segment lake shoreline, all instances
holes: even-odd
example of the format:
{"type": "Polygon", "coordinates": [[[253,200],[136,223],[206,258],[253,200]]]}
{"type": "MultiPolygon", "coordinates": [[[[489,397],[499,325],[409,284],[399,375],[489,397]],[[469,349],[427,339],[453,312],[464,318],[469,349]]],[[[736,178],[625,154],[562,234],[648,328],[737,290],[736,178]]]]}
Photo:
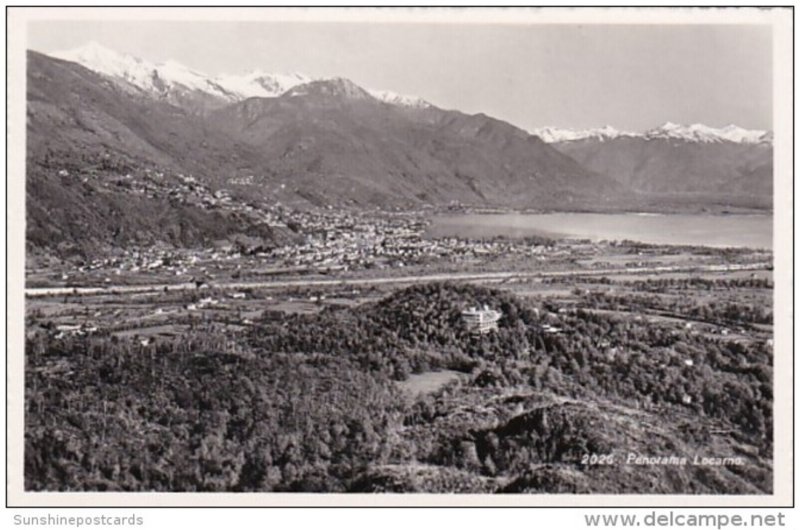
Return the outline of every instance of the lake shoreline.
{"type": "Polygon", "coordinates": [[[656,245],[673,245],[773,249],[773,214],[658,214],[647,212],[625,213],[506,213],[459,213],[434,215],[428,218],[430,223],[424,235],[431,238],[452,237],[475,238],[498,237],[520,238],[531,237],[543,237],[557,239],[586,239],[594,241],[620,241],[627,240],[656,245]]]}

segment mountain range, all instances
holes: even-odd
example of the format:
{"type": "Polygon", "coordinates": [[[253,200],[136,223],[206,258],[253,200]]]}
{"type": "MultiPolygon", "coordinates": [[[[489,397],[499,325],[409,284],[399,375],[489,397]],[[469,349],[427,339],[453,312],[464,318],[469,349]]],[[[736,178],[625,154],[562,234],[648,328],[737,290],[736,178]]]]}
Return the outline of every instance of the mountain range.
{"type": "Polygon", "coordinates": [[[670,122],[666,122],[660,126],[640,133],[628,131],[621,131],[609,125],[603,127],[590,129],[570,129],[551,127],[544,127],[530,131],[548,143],[560,143],[587,140],[607,141],[622,138],[637,138],[645,140],[667,140],[706,143],[719,143],[726,142],[742,144],[757,144],[772,145],[772,131],[750,130],[731,124],[721,128],[715,128],[700,124],[683,125],[670,122]]]}
{"type": "MultiPolygon", "coordinates": [[[[244,73],[212,76],[198,72],[174,61],[155,63],[107,48],[93,41],[77,48],[51,53],[53,57],[80,64],[91,70],[108,77],[134,92],[138,91],[195,111],[203,112],[252,97],[266,98],[279,96],[296,87],[314,81],[326,80],[299,73],[278,74],[255,70],[244,73]]],[[[367,92],[378,100],[397,105],[419,107],[429,107],[429,103],[418,97],[406,96],[389,91],[368,89],[367,92]]]]}
{"type": "Polygon", "coordinates": [[[579,162],[583,167],[614,179],[626,188],[638,193],[657,197],[661,194],[676,194],[691,195],[710,202],[729,202],[741,204],[743,200],[752,207],[771,208],[773,188],[773,158],[772,133],[768,131],[748,130],[732,125],[717,129],[699,124],[687,126],[667,123],[643,133],[624,132],[608,127],[580,131],[547,128],[537,133],[551,145],[579,162]]]}
{"type": "Polygon", "coordinates": [[[529,132],[491,116],[441,109],[419,97],[362,87],[345,78],[315,78],[298,73],[273,74],[257,71],[244,74],[208,76],[172,61],[156,64],[91,43],[78,49],[46,55],[29,51],[27,69],[27,160],[28,242],[36,248],[62,247],[60,254],[114,246],[126,241],[190,244],[238,234],[272,239],[284,236],[237,210],[200,207],[184,197],[178,203],[170,189],[190,178],[210,194],[223,190],[242,204],[400,208],[459,204],[489,207],[611,211],[649,208],[664,209],[663,193],[675,204],[771,207],[772,148],[769,133],[730,127],[718,130],[700,126],[667,125],[641,135],[605,128],[591,133],[550,129],[529,132]],[[130,194],[119,182],[123,177],[137,183],[130,194]]]}

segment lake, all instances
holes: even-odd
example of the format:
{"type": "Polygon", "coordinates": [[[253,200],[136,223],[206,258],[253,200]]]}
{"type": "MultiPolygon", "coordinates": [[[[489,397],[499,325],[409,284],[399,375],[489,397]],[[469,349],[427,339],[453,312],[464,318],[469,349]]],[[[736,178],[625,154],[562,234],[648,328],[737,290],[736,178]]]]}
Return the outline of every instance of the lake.
{"type": "Polygon", "coordinates": [[[442,237],[455,236],[477,238],[497,236],[517,237],[534,236],[598,240],[631,240],[645,243],[675,245],[698,245],[716,247],[740,247],[773,249],[773,218],[771,214],[739,214],[721,215],[699,214],[639,214],[549,213],[545,214],[463,214],[434,216],[426,233],[430,237],[442,237]]]}

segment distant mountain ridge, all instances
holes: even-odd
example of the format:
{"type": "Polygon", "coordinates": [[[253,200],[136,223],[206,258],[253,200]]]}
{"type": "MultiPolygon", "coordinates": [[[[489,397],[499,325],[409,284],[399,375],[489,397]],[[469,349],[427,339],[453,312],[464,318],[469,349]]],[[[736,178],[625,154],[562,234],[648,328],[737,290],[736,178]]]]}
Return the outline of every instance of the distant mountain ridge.
{"type": "Polygon", "coordinates": [[[609,125],[592,129],[565,129],[553,127],[544,127],[531,131],[550,145],[579,162],[583,167],[613,179],[634,192],[650,196],[655,201],[665,197],[671,199],[679,194],[680,200],[710,205],[732,204],[763,209],[771,209],[773,189],[773,132],[764,130],[749,130],[732,124],[719,128],[697,123],[688,125],[667,122],[659,126],[643,132],[619,130],[609,125]]]}
{"type": "MultiPolygon", "coordinates": [[[[90,42],[77,48],[48,54],[53,57],[77,63],[93,71],[116,81],[150,94],[156,95],[173,103],[183,106],[194,100],[200,102],[195,110],[205,111],[253,97],[278,97],[299,86],[316,81],[330,80],[327,78],[316,78],[300,73],[280,74],[255,70],[241,74],[231,74],[212,76],[189,68],[175,61],[156,63],[110,49],[96,42],[90,42]]],[[[388,104],[423,108],[431,105],[420,97],[403,95],[386,90],[365,89],[371,96],[388,104]]]]}
{"type": "MultiPolygon", "coordinates": [[[[772,208],[773,182],[773,150],[770,133],[763,141],[749,141],[746,136],[733,132],[733,138],[744,138],[740,141],[726,140],[708,140],[671,135],[669,130],[644,137],[636,135],[622,135],[600,137],[590,136],[549,143],[553,147],[574,159],[584,167],[613,179],[638,194],[679,194],[700,204],[719,205],[732,204],[763,209],[772,208]]],[[[757,137],[753,133],[749,138],[757,137]]]]}
{"type": "Polygon", "coordinates": [[[663,139],[702,143],[713,143],[728,142],[742,144],[772,144],[773,135],[772,131],[758,130],[750,130],[731,124],[721,128],[716,128],[697,123],[689,125],[683,125],[670,122],[666,122],[660,126],[640,133],[628,131],[622,131],[608,125],[599,128],[581,129],[574,129],[551,127],[544,127],[532,130],[531,133],[538,136],[548,143],[557,143],[590,140],[604,141],[620,138],[638,138],[646,140],[663,139]]]}

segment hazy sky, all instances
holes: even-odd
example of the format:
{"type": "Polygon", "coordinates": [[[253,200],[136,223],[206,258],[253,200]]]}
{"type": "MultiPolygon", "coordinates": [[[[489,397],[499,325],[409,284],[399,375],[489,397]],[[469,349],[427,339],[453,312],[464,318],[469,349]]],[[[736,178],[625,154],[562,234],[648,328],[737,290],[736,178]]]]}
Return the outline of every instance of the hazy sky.
{"type": "Polygon", "coordinates": [[[772,35],[769,26],[678,25],[485,25],[227,22],[30,22],[29,48],[44,52],[73,48],[90,40],[156,62],[172,59],[206,73],[239,72],[256,68],[272,72],[300,72],[315,76],[344,76],[364,86],[420,96],[439,106],[472,113],[483,112],[528,129],[548,125],[564,127],[594,127],[609,124],[621,129],[644,130],[668,121],[722,126],[732,123],[748,128],[769,129],[772,125],[772,35]]]}

